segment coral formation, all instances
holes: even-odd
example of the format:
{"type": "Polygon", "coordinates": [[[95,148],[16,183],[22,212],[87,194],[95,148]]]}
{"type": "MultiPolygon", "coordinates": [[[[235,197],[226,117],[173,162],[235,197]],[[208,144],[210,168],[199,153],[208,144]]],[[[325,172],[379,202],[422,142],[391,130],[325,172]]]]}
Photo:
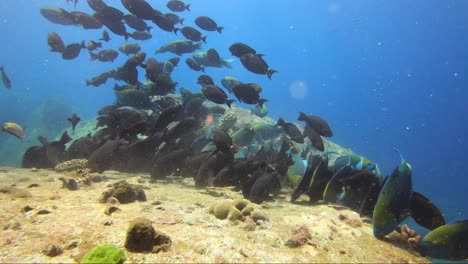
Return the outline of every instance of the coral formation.
{"type": "Polygon", "coordinates": [[[125,252],[113,244],[104,244],[94,248],[87,254],[81,259],[80,263],[86,264],[87,263],[98,263],[121,264],[126,260],[126,256],[125,252]]]}
{"type": "Polygon", "coordinates": [[[163,233],[154,229],[150,220],[141,217],[133,220],[130,224],[127,234],[125,242],[125,248],[130,251],[135,252],[151,252],[156,253],[162,250],[167,251],[172,243],[170,237],[163,233]]]}
{"type": "Polygon", "coordinates": [[[124,204],[133,202],[137,200],[142,201],[146,201],[146,195],[143,189],[140,185],[129,184],[124,179],[112,185],[102,193],[99,199],[99,202],[104,203],[108,202],[108,199],[113,197],[117,199],[119,203],[124,204]]]}
{"type": "Polygon", "coordinates": [[[67,172],[82,169],[82,170],[86,169],[87,160],[85,159],[73,159],[57,164],[54,169],[54,170],[58,172],[67,172]]]}
{"type": "Polygon", "coordinates": [[[259,209],[259,206],[253,203],[246,199],[239,199],[241,198],[233,200],[229,199],[222,200],[215,203],[210,206],[208,212],[213,215],[219,219],[227,219],[231,222],[236,224],[240,222],[248,219],[257,222],[260,220],[263,221],[268,221],[268,219],[264,213],[259,209]]]}

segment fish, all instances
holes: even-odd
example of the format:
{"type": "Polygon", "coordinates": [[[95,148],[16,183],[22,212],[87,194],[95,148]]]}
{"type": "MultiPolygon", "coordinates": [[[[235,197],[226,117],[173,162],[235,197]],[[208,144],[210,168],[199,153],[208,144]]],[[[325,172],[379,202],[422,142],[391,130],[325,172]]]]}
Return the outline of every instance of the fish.
{"type": "Polygon", "coordinates": [[[108,50],[103,50],[96,54],[91,52],[90,53],[90,60],[92,61],[97,60],[103,62],[112,62],[118,57],[119,53],[116,51],[112,49],[106,49],[108,50]]]}
{"type": "Polygon", "coordinates": [[[264,169],[260,169],[253,173],[250,182],[252,183],[244,183],[242,187],[243,196],[247,199],[254,203],[259,204],[266,200],[270,197],[270,194],[274,194],[278,192],[281,187],[281,183],[279,179],[278,173],[270,168],[269,166],[264,169]]]}
{"type": "Polygon", "coordinates": [[[423,248],[418,251],[424,256],[429,256],[433,258],[448,260],[468,260],[468,220],[458,220],[460,221],[455,221],[449,224],[443,225],[429,232],[418,244],[423,248]]]}
{"type": "Polygon", "coordinates": [[[268,108],[264,102],[262,106],[258,105],[257,105],[254,107],[250,108],[250,113],[262,118],[268,115],[268,108]]]}
{"type": "Polygon", "coordinates": [[[259,90],[254,86],[249,84],[240,84],[236,86],[235,86],[232,91],[236,97],[239,101],[248,104],[257,104],[262,107],[264,102],[269,101],[266,99],[262,99],[257,91],[259,90]]]}
{"type": "Polygon", "coordinates": [[[265,61],[260,54],[248,53],[243,55],[242,54],[241,61],[243,66],[249,71],[258,74],[267,75],[269,80],[271,80],[271,76],[274,76],[272,75],[278,72],[278,71],[269,68],[268,64],[265,61]]]}
{"type": "Polygon", "coordinates": [[[190,67],[189,68],[195,71],[200,71],[204,72],[205,70],[203,66],[198,63],[193,59],[192,58],[188,58],[185,60],[186,64],[190,67]]]}
{"type": "Polygon", "coordinates": [[[234,150],[233,140],[226,131],[225,131],[221,129],[216,129],[213,133],[213,137],[212,141],[215,145],[218,151],[225,152],[233,152],[234,150]]]}
{"type": "Polygon", "coordinates": [[[2,126],[1,128],[1,132],[6,132],[16,137],[21,140],[25,140],[25,129],[24,129],[19,125],[13,122],[5,122],[2,126]]]}
{"type": "Polygon", "coordinates": [[[189,40],[197,42],[203,41],[205,44],[207,36],[202,36],[201,32],[194,28],[189,26],[186,26],[180,29],[180,30],[184,37],[189,40]]]}
{"type": "Polygon", "coordinates": [[[102,34],[102,38],[98,40],[104,40],[102,41],[108,42],[110,39],[109,33],[105,30],[103,30],[102,34]]]}
{"type": "Polygon", "coordinates": [[[231,93],[232,93],[232,89],[236,86],[240,84],[242,84],[242,82],[235,78],[230,76],[225,76],[221,81],[222,84],[224,88],[225,88],[231,93]]]}
{"type": "Polygon", "coordinates": [[[109,77],[109,73],[107,72],[105,72],[98,75],[99,76],[94,77],[90,80],[86,80],[86,86],[90,86],[91,85],[97,87],[101,85],[106,83],[109,77]]]}
{"type": "Polygon", "coordinates": [[[87,0],[87,2],[91,9],[92,9],[97,12],[98,11],[104,8],[109,7],[102,1],[104,0],[87,0]]]}
{"type": "Polygon", "coordinates": [[[222,31],[224,28],[225,27],[218,26],[216,22],[212,19],[210,17],[204,16],[199,16],[194,21],[197,26],[204,30],[209,31],[216,31],[220,33],[222,33],[222,31]]]}
{"type": "Polygon", "coordinates": [[[73,132],[75,131],[75,128],[76,126],[79,122],[81,120],[80,117],[78,117],[76,113],[73,113],[71,117],[66,119],[71,123],[73,132]]]}
{"type": "Polygon", "coordinates": [[[227,94],[220,88],[214,85],[207,85],[202,88],[202,91],[206,98],[211,101],[218,104],[225,104],[230,108],[231,108],[231,104],[235,101],[231,99],[228,99],[227,94]]]}
{"type": "Polygon", "coordinates": [[[93,51],[97,49],[102,48],[102,42],[96,42],[91,40],[87,43],[87,47],[88,51],[93,51]]]}
{"type": "Polygon", "coordinates": [[[9,78],[4,69],[4,66],[0,66],[0,70],[2,78],[2,82],[5,88],[10,89],[12,88],[10,87],[12,87],[10,78],[9,78]]]}
{"type": "Polygon", "coordinates": [[[215,151],[202,163],[197,173],[194,178],[196,187],[202,187],[213,181],[218,173],[226,166],[234,161],[234,153],[230,152],[215,151]]]}
{"type": "Polygon", "coordinates": [[[121,0],[122,5],[132,14],[142,19],[146,20],[150,20],[154,17],[154,12],[152,7],[147,1],[143,0],[121,0]]]}
{"type": "Polygon", "coordinates": [[[390,233],[404,220],[410,215],[410,206],[412,190],[412,172],[411,165],[402,158],[401,165],[395,169],[383,186],[379,194],[378,199],[373,211],[373,232],[375,237],[381,238],[390,233]]]}
{"type": "Polygon", "coordinates": [[[123,19],[128,26],[138,31],[145,31],[149,32],[150,31],[152,27],[147,25],[147,23],[142,19],[134,15],[128,14],[126,15],[124,15],[123,19]]]}
{"type": "Polygon", "coordinates": [[[301,112],[297,120],[302,121],[304,121],[307,125],[318,133],[322,136],[327,137],[332,137],[333,133],[330,127],[326,121],[321,118],[317,116],[312,115],[308,116],[305,113],[301,112]]]}
{"type": "Polygon", "coordinates": [[[417,224],[426,228],[430,230],[433,230],[437,228],[446,224],[444,217],[441,211],[435,204],[422,194],[417,192],[413,192],[412,194],[410,207],[411,215],[417,224]]]}
{"type": "Polygon", "coordinates": [[[361,169],[357,170],[349,163],[353,171],[349,176],[338,180],[342,185],[343,191],[340,195],[337,202],[341,203],[341,204],[359,212],[362,216],[364,214],[366,203],[374,202],[375,205],[377,195],[380,190],[380,183],[378,178],[372,171],[365,169],[361,169]],[[372,201],[367,202],[366,199],[372,199],[372,201]]]}
{"type": "Polygon", "coordinates": [[[292,123],[288,122],[285,122],[284,119],[280,118],[279,119],[277,122],[276,126],[281,126],[288,136],[294,141],[301,144],[304,143],[304,139],[302,134],[300,130],[297,127],[297,126],[292,123]]]}
{"type": "Polygon", "coordinates": [[[239,42],[235,42],[237,43],[233,43],[229,48],[229,51],[230,49],[232,55],[237,57],[240,58],[244,55],[247,54],[256,54],[256,50],[252,48],[246,44],[239,42]]]}
{"type": "Polygon", "coordinates": [[[323,139],[321,137],[319,133],[318,133],[313,129],[306,125],[304,128],[303,136],[307,137],[311,142],[312,147],[313,147],[318,150],[323,152],[325,148],[324,145],[323,139]]]}
{"type": "Polygon", "coordinates": [[[192,58],[199,64],[208,67],[215,67],[219,68],[225,66],[223,67],[231,68],[231,63],[233,60],[224,59],[220,57],[218,53],[213,49],[208,50],[210,51],[204,52],[198,52],[194,54],[192,54],[192,58]]]}
{"type": "Polygon", "coordinates": [[[74,12],[70,12],[74,19],[77,24],[82,26],[85,29],[99,29],[103,26],[101,22],[99,20],[92,16],[82,12],[76,11],[72,11],[74,12]]]}
{"type": "Polygon", "coordinates": [[[155,51],[155,54],[170,52],[180,56],[185,53],[191,53],[201,48],[201,44],[200,42],[196,43],[191,41],[185,40],[176,40],[168,43],[164,45],[155,51]]]}
{"type": "MultiPolygon", "coordinates": [[[[180,18],[177,14],[171,13],[167,13],[163,15],[174,25],[174,26],[179,23],[179,24],[183,25],[184,18],[180,18]]],[[[174,30],[178,31],[179,30],[178,28],[174,28],[174,30]]],[[[174,33],[176,33],[175,31],[174,33]]]]}
{"type": "Polygon", "coordinates": [[[253,139],[255,135],[255,133],[252,128],[248,127],[245,127],[237,131],[232,135],[233,145],[237,146],[238,147],[248,146],[251,142],[253,139]]]}
{"type": "Polygon", "coordinates": [[[170,0],[167,4],[166,6],[172,11],[175,12],[179,12],[186,11],[184,10],[190,11],[190,4],[186,4],[183,2],[179,0],[170,0]]]}
{"type": "Polygon", "coordinates": [[[340,181],[345,178],[350,176],[353,171],[353,169],[349,164],[336,171],[328,182],[324,190],[323,195],[323,201],[327,203],[334,203],[336,202],[340,192],[342,189],[343,185],[340,181]]]}
{"type": "Polygon", "coordinates": [[[65,60],[71,60],[79,56],[81,49],[85,49],[86,47],[84,41],[80,42],[82,43],[75,43],[67,45],[64,50],[62,54],[62,58],[65,60]]]}
{"type": "Polygon", "coordinates": [[[114,163],[118,163],[119,157],[119,149],[123,141],[119,139],[115,139],[113,140],[108,140],[102,145],[91,153],[91,154],[88,158],[87,167],[94,172],[101,173],[108,169],[112,168],[114,163]]]}
{"type": "Polygon", "coordinates": [[[177,149],[169,152],[169,153],[161,155],[155,155],[152,161],[152,165],[150,173],[151,179],[161,179],[168,175],[178,172],[185,164],[185,158],[192,155],[193,152],[191,148],[185,148],[181,149],[177,149]]]}
{"type": "Polygon", "coordinates": [[[120,51],[128,56],[128,55],[132,54],[136,54],[141,51],[141,47],[139,44],[135,43],[124,43],[119,47],[119,51],[120,51]]]}
{"type": "Polygon", "coordinates": [[[152,22],[156,24],[159,28],[167,32],[172,32],[176,33],[179,29],[175,27],[175,24],[173,23],[173,19],[171,16],[160,14],[162,15],[156,15],[152,18],[152,22]]]}
{"type": "Polygon", "coordinates": [[[98,20],[110,30],[115,34],[118,35],[123,36],[126,41],[128,38],[128,34],[124,25],[122,21],[123,19],[124,13],[119,10],[115,8],[108,6],[107,6],[95,12],[95,14],[92,16],[98,20]]]}
{"type": "Polygon", "coordinates": [[[64,42],[63,41],[59,35],[55,32],[49,32],[47,38],[47,42],[51,49],[50,51],[55,52],[62,53],[65,48],[64,42]]]}
{"type": "Polygon", "coordinates": [[[130,37],[136,40],[147,40],[152,38],[152,35],[149,33],[145,31],[136,31],[132,33],[128,33],[129,37],[130,37]]]}
{"type": "Polygon", "coordinates": [[[200,75],[197,79],[197,84],[200,84],[202,87],[206,85],[215,85],[213,80],[210,76],[206,75],[200,75]]]}
{"type": "Polygon", "coordinates": [[[40,9],[40,14],[44,17],[49,21],[55,24],[64,25],[77,25],[77,23],[73,15],[61,8],[45,7],[40,9]]]}

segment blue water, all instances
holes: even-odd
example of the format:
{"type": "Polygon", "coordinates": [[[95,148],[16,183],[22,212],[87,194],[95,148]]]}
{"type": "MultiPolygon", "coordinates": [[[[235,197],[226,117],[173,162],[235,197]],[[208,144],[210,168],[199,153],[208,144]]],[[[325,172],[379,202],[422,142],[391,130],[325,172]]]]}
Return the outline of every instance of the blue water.
{"type": "MultiPolygon", "coordinates": [[[[245,42],[264,55],[271,68],[279,71],[270,81],[267,77],[248,72],[237,59],[233,64],[233,69],[208,68],[207,73],[220,84],[221,77],[231,75],[245,82],[256,82],[263,87],[262,97],[269,99],[270,117],[296,121],[299,111],[321,116],[328,121],[334,132],[333,141],[380,164],[385,173],[389,173],[401,162],[392,147],[398,148],[413,168],[414,189],[431,198],[444,212],[448,221],[468,218],[468,195],[466,191],[468,170],[468,125],[465,120],[468,115],[468,28],[468,1],[433,0],[399,1],[362,0],[354,1],[315,1],[307,0],[281,1],[239,0],[233,1],[193,0],[190,12],[181,13],[186,25],[194,26],[193,20],[200,15],[208,15],[224,27],[223,34],[215,32],[204,32],[208,37],[204,50],[215,47],[223,58],[231,58],[228,46],[235,42],[245,42]]],[[[51,53],[46,42],[47,32],[58,32],[66,44],[100,38],[102,30],[84,30],[77,27],[52,24],[40,15],[39,9],[46,6],[59,7],[72,11],[73,7],[64,0],[4,0],[0,2],[1,62],[10,77],[13,87],[10,91],[0,87],[0,121],[13,120],[19,123],[24,122],[33,109],[50,97],[58,98],[69,105],[84,119],[93,118],[99,108],[114,101],[113,80],[100,87],[85,87],[85,80],[123,64],[127,57],[121,53],[114,63],[90,62],[88,54],[83,50],[79,57],[71,61],[63,61],[59,53],[51,53]]],[[[183,61],[190,55],[184,55],[172,76],[180,85],[199,92],[199,87],[195,82],[200,73],[189,70],[183,61]]],[[[153,25],[153,39],[139,42],[150,57],[158,47],[169,41],[183,38],[163,31],[153,25]]],[[[103,46],[116,49],[124,42],[123,38],[110,33],[112,40],[103,46]]],[[[165,5],[166,1],[149,1],[158,10],[169,12],[165,5]]],[[[85,0],[79,0],[77,10],[92,13],[85,0]]],[[[111,5],[125,11],[119,1],[105,1],[111,5]]],[[[157,56],[160,61],[174,57],[170,53],[157,56]]],[[[0,143],[9,136],[4,133],[0,135],[0,143]]]]}

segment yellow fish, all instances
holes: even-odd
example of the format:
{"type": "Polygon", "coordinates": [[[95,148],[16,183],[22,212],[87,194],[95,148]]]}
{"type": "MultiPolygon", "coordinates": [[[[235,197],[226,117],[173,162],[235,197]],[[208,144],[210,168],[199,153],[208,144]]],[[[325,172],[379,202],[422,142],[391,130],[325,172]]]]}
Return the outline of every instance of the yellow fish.
{"type": "Polygon", "coordinates": [[[11,122],[6,122],[2,125],[1,132],[6,132],[17,137],[18,139],[23,140],[25,139],[25,130],[19,125],[15,123],[11,122]]]}

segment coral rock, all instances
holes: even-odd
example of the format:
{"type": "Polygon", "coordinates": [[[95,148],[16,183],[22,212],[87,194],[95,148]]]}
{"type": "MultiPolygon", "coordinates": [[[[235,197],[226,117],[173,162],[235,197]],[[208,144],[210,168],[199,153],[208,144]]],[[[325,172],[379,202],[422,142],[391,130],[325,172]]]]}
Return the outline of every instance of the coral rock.
{"type": "Polygon", "coordinates": [[[114,197],[122,204],[130,203],[137,200],[142,201],[146,201],[146,195],[143,189],[140,185],[136,185],[130,184],[123,180],[113,184],[111,188],[102,193],[99,199],[100,203],[107,203],[108,199],[114,197]]]}
{"type": "Polygon", "coordinates": [[[156,231],[153,227],[150,220],[143,218],[137,218],[131,222],[128,230],[126,239],[125,244],[125,248],[130,251],[135,252],[158,252],[161,250],[167,251],[172,244],[170,237],[165,234],[161,232],[156,231]]]}

